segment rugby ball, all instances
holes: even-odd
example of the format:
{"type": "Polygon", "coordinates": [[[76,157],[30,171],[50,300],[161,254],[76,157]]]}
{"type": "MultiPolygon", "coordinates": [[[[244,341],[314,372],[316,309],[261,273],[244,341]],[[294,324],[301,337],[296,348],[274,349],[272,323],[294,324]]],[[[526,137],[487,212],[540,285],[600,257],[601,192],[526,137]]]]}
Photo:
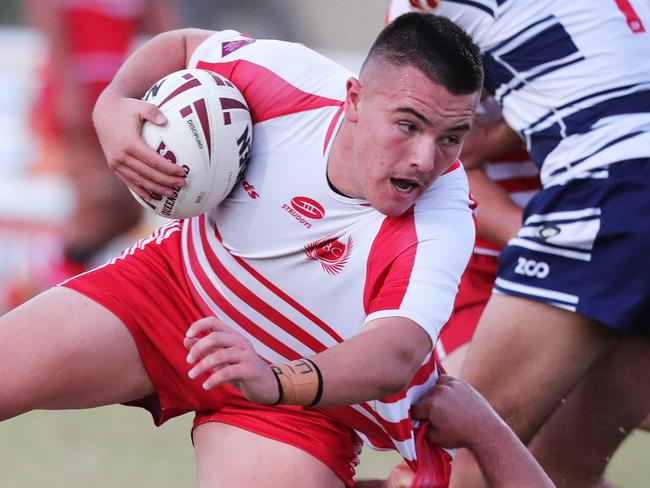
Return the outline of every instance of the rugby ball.
{"type": "Polygon", "coordinates": [[[148,203],[132,192],[136,199],[144,206],[151,209],[160,216],[172,219],[193,217],[211,210],[226,198],[242,175],[249,158],[252,138],[252,123],[249,108],[243,96],[230,80],[211,71],[196,69],[185,69],[171,74],[156,82],[146,93],[143,100],[156,105],[167,118],[167,123],[161,127],[145,120],[140,134],[148,146],[173,163],[183,166],[186,172],[186,186],[174,188],[174,195],[169,197],[153,194],[153,199],[148,203]]]}

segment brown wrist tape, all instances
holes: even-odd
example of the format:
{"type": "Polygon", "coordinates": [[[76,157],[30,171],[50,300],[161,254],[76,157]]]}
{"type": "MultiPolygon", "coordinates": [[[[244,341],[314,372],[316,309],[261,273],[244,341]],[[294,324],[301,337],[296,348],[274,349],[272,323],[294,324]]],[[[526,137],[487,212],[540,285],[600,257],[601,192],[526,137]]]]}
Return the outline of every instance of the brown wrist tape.
{"type": "Polygon", "coordinates": [[[273,405],[282,404],[308,406],[312,406],[318,403],[322,395],[323,385],[323,381],[321,373],[317,365],[310,360],[305,358],[286,363],[271,364],[271,368],[278,382],[279,394],[279,400],[273,405]]]}

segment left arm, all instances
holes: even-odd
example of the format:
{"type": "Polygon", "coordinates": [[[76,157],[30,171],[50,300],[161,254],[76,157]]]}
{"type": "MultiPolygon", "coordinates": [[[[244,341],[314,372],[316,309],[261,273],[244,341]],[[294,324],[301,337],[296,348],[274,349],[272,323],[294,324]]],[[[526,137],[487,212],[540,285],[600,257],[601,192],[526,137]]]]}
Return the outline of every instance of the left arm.
{"type": "MultiPolygon", "coordinates": [[[[319,368],[322,376],[322,395],[317,406],[337,406],[354,404],[382,397],[402,391],[406,387],[432,347],[430,337],[420,326],[408,319],[396,317],[373,320],[362,333],[327,350],[308,358],[319,368]]],[[[270,366],[256,354],[250,342],[237,332],[216,318],[210,317],[195,322],[188,330],[184,345],[189,351],[188,362],[194,365],[189,374],[190,378],[204,377],[203,388],[210,389],[229,381],[249,399],[257,403],[275,403],[279,397],[278,382],[270,366]]],[[[309,402],[295,403],[288,399],[280,403],[293,404],[308,404],[309,402]]]]}

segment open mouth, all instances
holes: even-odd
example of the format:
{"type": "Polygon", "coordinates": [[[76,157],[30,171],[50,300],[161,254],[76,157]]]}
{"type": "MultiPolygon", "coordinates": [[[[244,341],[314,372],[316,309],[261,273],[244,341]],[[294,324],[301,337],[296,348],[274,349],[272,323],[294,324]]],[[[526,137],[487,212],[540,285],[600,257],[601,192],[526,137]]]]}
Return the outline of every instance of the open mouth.
{"type": "Polygon", "coordinates": [[[414,190],[418,185],[415,181],[406,179],[398,178],[391,178],[391,183],[395,189],[401,192],[408,193],[414,190]]]}

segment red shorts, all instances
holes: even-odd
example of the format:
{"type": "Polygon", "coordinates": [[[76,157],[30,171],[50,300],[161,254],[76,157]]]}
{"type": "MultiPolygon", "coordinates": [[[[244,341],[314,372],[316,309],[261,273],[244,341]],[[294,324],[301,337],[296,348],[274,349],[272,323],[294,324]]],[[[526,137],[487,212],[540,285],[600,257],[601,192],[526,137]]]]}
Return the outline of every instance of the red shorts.
{"type": "Polygon", "coordinates": [[[195,425],[211,421],[226,423],[294,446],[307,452],[328,466],[349,486],[353,485],[359,439],[352,429],[333,419],[320,410],[293,406],[271,406],[255,404],[247,400],[235,388],[224,386],[208,391],[203,390],[201,377],[192,381],[187,375],[190,366],[186,361],[187,352],[183,345],[183,339],[190,324],[203,317],[192,299],[186,280],[181,258],[181,222],[174,222],[155,231],[152,237],[143,240],[106,265],[71,279],[61,285],[79,292],[105,307],[117,316],[129,330],[136,344],[143,364],[156,390],[156,397],[141,400],[133,403],[149,410],[157,426],[173,417],[192,411],[202,413],[195,419],[195,425]]]}
{"type": "Polygon", "coordinates": [[[499,263],[498,257],[481,254],[473,254],[464,273],[461,278],[459,289],[454,305],[454,310],[451,317],[442,330],[436,350],[441,360],[456,349],[470,341],[473,335],[493,288],[499,263]]]}

